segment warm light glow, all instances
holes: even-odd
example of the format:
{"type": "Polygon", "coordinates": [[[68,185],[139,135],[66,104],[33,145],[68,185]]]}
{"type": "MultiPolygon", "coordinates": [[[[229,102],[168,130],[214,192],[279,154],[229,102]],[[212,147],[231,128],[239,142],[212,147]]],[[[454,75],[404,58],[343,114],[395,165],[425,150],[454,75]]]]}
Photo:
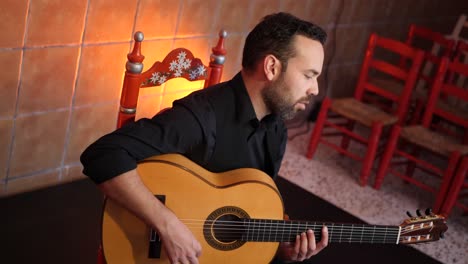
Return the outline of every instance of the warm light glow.
{"type": "Polygon", "coordinates": [[[182,98],[186,96],[194,91],[202,89],[204,85],[204,81],[189,81],[183,78],[176,78],[172,79],[166,83],[160,109],[163,109],[168,107],[172,107],[172,103],[176,100],[182,98]]]}
{"type": "Polygon", "coordinates": [[[173,92],[190,90],[193,91],[198,90],[203,88],[204,82],[203,80],[197,81],[189,81],[183,78],[174,78],[176,79],[172,79],[166,83],[165,93],[171,93],[173,92]]]}

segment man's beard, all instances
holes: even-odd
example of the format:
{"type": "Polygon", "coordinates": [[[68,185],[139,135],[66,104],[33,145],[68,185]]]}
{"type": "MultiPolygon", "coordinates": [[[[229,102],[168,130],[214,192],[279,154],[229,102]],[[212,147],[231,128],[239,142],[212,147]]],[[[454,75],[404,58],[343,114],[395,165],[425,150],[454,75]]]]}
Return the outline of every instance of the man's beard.
{"type": "Polygon", "coordinates": [[[274,114],[278,115],[281,119],[286,120],[292,119],[297,114],[298,110],[295,109],[295,104],[310,99],[309,97],[304,97],[297,101],[293,101],[290,94],[287,93],[288,89],[286,86],[284,79],[284,73],[282,73],[280,77],[275,81],[273,82],[262,91],[262,96],[265,103],[269,110],[274,114]]]}

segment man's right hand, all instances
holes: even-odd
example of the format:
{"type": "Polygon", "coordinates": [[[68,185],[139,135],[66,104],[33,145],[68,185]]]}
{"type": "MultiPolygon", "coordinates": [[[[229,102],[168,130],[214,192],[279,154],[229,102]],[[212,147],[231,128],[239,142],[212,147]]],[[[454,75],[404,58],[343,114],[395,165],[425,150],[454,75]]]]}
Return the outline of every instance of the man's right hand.
{"type": "Polygon", "coordinates": [[[160,236],[167,255],[171,263],[195,264],[199,264],[198,258],[201,254],[201,246],[192,233],[170,210],[166,208],[162,222],[159,226],[158,232],[160,236]]]}

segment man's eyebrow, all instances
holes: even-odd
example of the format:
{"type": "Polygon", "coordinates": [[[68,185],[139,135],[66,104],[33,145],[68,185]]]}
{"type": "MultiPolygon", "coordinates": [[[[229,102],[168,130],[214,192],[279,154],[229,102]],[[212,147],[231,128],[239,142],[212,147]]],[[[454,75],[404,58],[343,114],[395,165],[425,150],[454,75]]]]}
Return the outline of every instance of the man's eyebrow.
{"type": "Polygon", "coordinates": [[[315,75],[318,75],[321,74],[317,71],[313,69],[307,69],[306,71],[311,73],[315,75]]]}

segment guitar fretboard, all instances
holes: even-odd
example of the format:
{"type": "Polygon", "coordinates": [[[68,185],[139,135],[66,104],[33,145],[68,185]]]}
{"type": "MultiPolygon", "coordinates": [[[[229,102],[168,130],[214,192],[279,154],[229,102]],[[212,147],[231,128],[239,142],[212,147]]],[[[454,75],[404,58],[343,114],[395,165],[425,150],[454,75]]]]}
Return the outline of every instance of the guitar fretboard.
{"type": "Polygon", "coordinates": [[[295,241],[297,235],[308,230],[312,230],[317,241],[321,240],[322,234],[322,227],[325,225],[328,229],[329,242],[336,243],[364,243],[387,244],[398,244],[400,229],[398,226],[367,225],[363,224],[349,224],[318,222],[292,221],[282,220],[254,219],[243,219],[243,232],[241,240],[246,241],[273,242],[290,242],[295,241]]]}

